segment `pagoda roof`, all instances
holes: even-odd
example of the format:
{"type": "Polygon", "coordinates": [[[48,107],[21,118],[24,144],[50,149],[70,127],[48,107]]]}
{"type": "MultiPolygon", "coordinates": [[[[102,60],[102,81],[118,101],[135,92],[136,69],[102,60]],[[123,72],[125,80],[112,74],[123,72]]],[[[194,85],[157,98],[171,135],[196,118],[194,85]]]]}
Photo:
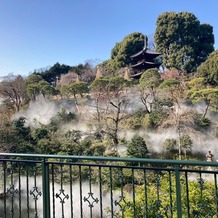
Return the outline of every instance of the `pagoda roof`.
{"type": "Polygon", "coordinates": [[[155,52],[157,51],[150,50],[144,47],[142,50],[131,56],[129,57],[133,58],[143,55],[148,56],[152,56],[152,58],[156,57],[162,54],[159,52],[155,52]]]}
{"type": "Polygon", "coordinates": [[[161,63],[155,62],[151,62],[143,60],[142,61],[137,63],[137,64],[132,65],[131,68],[139,68],[148,69],[158,67],[162,64],[161,63]]]}
{"type": "Polygon", "coordinates": [[[143,73],[144,72],[138,72],[140,73],[132,74],[131,73],[130,78],[132,78],[139,79],[143,73]]]}

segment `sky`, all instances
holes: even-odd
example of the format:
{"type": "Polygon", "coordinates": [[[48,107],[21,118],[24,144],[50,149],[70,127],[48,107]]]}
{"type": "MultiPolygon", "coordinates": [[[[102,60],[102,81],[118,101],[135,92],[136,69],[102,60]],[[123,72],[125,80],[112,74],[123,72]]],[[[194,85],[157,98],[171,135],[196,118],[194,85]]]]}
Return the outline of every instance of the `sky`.
{"type": "Polygon", "coordinates": [[[217,0],[127,0],[0,0],[0,77],[10,74],[28,76],[35,70],[50,67],[57,63],[74,66],[88,62],[95,63],[99,63],[110,58],[111,49],[115,46],[116,42],[120,42],[129,34],[135,32],[140,32],[146,35],[154,35],[156,27],[156,19],[164,12],[180,12],[185,11],[193,13],[201,23],[207,23],[214,27],[215,43],[215,49],[218,49],[218,4],[217,0]]]}

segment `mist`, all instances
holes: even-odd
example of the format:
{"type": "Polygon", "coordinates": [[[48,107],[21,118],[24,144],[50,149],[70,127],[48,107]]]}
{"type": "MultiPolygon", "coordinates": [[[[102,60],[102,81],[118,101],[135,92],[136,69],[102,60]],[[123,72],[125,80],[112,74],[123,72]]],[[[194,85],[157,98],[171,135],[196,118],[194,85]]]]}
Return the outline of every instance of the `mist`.
{"type": "MultiPolygon", "coordinates": [[[[82,104],[78,108],[75,104],[73,99],[50,100],[41,96],[35,101],[30,103],[27,109],[21,111],[15,114],[14,119],[22,116],[26,118],[26,125],[32,128],[37,128],[42,125],[48,125],[55,116],[64,109],[67,112],[71,112],[79,114],[79,120],[76,124],[74,123],[66,123],[60,126],[60,131],[65,132],[69,130],[79,130],[85,135],[88,133],[92,133],[94,129],[93,123],[91,119],[95,112],[95,108],[91,99],[82,104]]],[[[218,159],[218,144],[217,131],[218,115],[210,110],[207,116],[212,122],[211,127],[203,131],[197,131],[189,128],[185,129],[184,127],[184,134],[188,134],[191,138],[193,142],[192,151],[195,152],[201,152],[206,153],[210,150],[214,156],[215,160],[218,159]]],[[[178,139],[179,135],[177,130],[171,127],[169,128],[163,128],[156,131],[152,131],[143,129],[135,130],[129,130],[121,128],[119,132],[119,138],[125,138],[128,142],[136,134],[137,134],[144,138],[148,147],[149,151],[160,152],[164,151],[163,144],[165,140],[171,138],[178,139]]],[[[182,113],[194,110],[199,113],[203,113],[205,106],[205,102],[201,102],[194,105],[188,105],[181,103],[179,108],[175,107],[173,108],[175,116],[180,116],[182,113]]],[[[139,99],[132,94],[130,96],[132,97],[127,109],[128,112],[133,112],[135,111],[143,106],[139,99]]],[[[125,156],[127,144],[121,144],[118,148],[119,155],[125,156]]],[[[168,110],[172,110],[170,107],[168,110]]]]}
{"type": "Polygon", "coordinates": [[[39,96],[36,101],[30,101],[29,105],[27,109],[23,109],[16,113],[13,118],[15,119],[21,117],[25,117],[26,119],[26,125],[33,128],[37,128],[41,126],[42,125],[46,125],[50,124],[52,118],[56,116],[59,112],[64,109],[67,112],[75,112],[75,105],[73,101],[67,100],[61,100],[59,101],[51,100],[42,96],[39,96]]]}
{"type": "MultiPolygon", "coordinates": [[[[62,187],[60,183],[50,183],[50,207],[51,215],[55,215],[56,218],[62,218],[63,216],[67,218],[70,217],[90,217],[90,208],[92,212],[93,217],[97,218],[101,217],[100,199],[102,199],[102,207],[103,217],[108,217],[111,213],[107,211],[111,206],[111,193],[109,192],[102,191],[100,196],[100,188],[98,184],[91,184],[91,191],[90,189],[90,182],[82,182],[81,184],[77,181],[74,182],[72,182],[72,186],[68,183],[64,183],[62,187]],[[93,198],[90,197],[89,196],[90,191],[93,193],[93,198]],[[94,204],[91,209],[90,207],[89,202],[94,204]],[[83,199],[88,198],[87,202],[83,199]],[[65,202],[62,205],[61,201],[65,202]],[[81,215],[81,207],[82,209],[82,216],[81,215]],[[95,203],[93,199],[97,200],[95,203]]],[[[10,194],[8,194],[6,199],[7,215],[10,216],[11,209],[11,205],[13,205],[14,213],[14,218],[19,218],[19,207],[21,203],[22,211],[22,217],[27,217],[27,206],[28,204],[30,217],[35,217],[37,211],[38,217],[43,217],[43,200],[41,195],[42,191],[42,177],[38,176],[36,178],[37,183],[35,185],[35,177],[28,177],[28,184],[26,177],[21,177],[20,184],[19,183],[18,178],[14,178],[14,198],[12,201],[10,194]],[[34,187],[37,187],[37,191],[34,191],[34,187]],[[29,193],[26,192],[28,187],[29,193]],[[20,197],[21,202],[19,200],[20,197]]],[[[114,201],[119,200],[120,192],[113,189],[113,197],[114,201]]],[[[0,198],[0,217],[3,217],[4,208],[3,207],[4,203],[3,202],[4,200],[0,198]]],[[[120,207],[114,205],[113,208],[114,213],[119,212],[120,207]]],[[[9,188],[10,181],[8,183],[7,188],[9,188]]]]}

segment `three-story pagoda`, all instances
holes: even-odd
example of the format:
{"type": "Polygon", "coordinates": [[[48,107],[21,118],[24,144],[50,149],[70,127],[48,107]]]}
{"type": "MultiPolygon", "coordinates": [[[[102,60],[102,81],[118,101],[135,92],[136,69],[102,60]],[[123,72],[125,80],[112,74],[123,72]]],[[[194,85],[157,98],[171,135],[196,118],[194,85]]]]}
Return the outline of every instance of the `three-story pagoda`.
{"type": "Polygon", "coordinates": [[[130,66],[132,70],[131,71],[133,72],[130,77],[138,79],[141,75],[143,73],[148,69],[153,68],[159,68],[161,64],[161,62],[158,62],[157,59],[161,54],[161,53],[151,50],[147,49],[146,44],[143,49],[135,54],[131,56],[131,58],[133,62],[134,63],[130,66]]]}

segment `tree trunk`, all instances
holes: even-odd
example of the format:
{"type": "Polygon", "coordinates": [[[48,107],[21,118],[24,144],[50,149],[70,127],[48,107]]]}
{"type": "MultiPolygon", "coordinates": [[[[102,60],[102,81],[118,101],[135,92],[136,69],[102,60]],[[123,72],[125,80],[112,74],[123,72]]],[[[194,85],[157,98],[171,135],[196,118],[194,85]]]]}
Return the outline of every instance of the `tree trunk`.
{"type": "Polygon", "coordinates": [[[209,101],[205,109],[204,114],[203,113],[202,119],[204,119],[208,111],[210,105],[210,101],[209,101]]]}

